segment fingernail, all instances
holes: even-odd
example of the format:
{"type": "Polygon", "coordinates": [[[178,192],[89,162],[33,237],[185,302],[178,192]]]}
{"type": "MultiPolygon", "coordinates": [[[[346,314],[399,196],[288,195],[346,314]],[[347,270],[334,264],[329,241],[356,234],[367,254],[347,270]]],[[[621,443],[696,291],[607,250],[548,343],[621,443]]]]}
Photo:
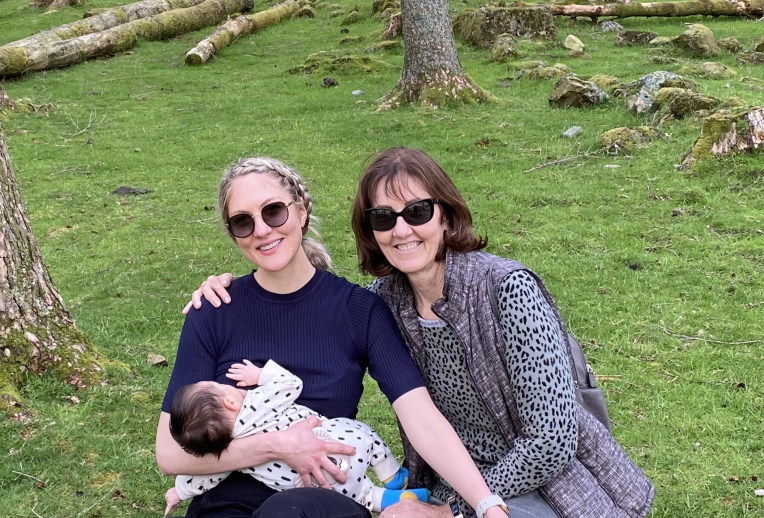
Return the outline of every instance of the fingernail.
{"type": "Polygon", "coordinates": [[[230,298],[226,297],[225,299],[224,297],[224,301],[227,305],[227,303],[230,303],[230,298]]]}

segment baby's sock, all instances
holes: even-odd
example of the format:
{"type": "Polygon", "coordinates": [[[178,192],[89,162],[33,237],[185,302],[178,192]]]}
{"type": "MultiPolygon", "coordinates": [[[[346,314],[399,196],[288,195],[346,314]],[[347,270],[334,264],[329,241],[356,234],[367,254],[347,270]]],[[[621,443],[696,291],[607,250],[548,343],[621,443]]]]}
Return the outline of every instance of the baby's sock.
{"type": "Polygon", "coordinates": [[[382,481],[386,489],[397,490],[404,489],[407,487],[409,471],[405,468],[401,467],[395,474],[387,479],[382,481]]]}
{"type": "Polygon", "coordinates": [[[430,496],[430,491],[426,489],[391,490],[375,487],[372,490],[372,511],[379,512],[391,505],[407,499],[412,500],[417,500],[423,502],[427,502],[430,496]]]}

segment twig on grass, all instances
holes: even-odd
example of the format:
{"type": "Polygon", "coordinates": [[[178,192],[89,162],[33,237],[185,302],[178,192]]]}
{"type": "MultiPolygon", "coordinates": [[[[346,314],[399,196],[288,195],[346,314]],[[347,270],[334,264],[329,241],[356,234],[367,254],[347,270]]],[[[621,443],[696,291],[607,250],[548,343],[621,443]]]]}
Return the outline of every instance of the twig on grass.
{"type": "Polygon", "coordinates": [[[589,159],[594,158],[601,157],[603,152],[595,152],[593,153],[587,152],[575,155],[547,162],[523,171],[523,173],[527,173],[536,170],[557,165],[578,159],[589,158],[589,159]]]}
{"type": "Polygon", "coordinates": [[[762,343],[764,341],[762,340],[738,341],[734,342],[723,341],[706,338],[699,336],[692,336],[675,333],[664,327],[656,326],[660,329],[666,334],[675,337],[690,341],[702,341],[710,343],[720,344],[725,345],[745,345],[762,343]]]}
{"type": "Polygon", "coordinates": [[[82,515],[100,503],[108,496],[112,494],[116,486],[114,486],[107,492],[97,501],[94,503],[89,507],[81,511],[77,514],[77,516],[81,516],[82,515]]]}
{"type": "Polygon", "coordinates": [[[31,510],[32,513],[38,518],[44,518],[39,514],[35,511],[37,510],[35,510],[38,503],[39,502],[35,502],[35,504],[31,510]]]}
{"type": "Polygon", "coordinates": [[[41,483],[45,484],[46,483],[42,480],[38,478],[31,475],[26,474],[21,472],[16,471],[12,471],[12,473],[29,478],[38,482],[41,483]]]}

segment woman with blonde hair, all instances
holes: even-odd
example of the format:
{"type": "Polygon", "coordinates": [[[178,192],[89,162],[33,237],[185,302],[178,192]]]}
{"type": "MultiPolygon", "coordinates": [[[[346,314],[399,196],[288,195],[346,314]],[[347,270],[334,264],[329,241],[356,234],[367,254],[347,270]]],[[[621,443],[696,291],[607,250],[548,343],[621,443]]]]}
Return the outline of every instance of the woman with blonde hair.
{"type": "MultiPolygon", "coordinates": [[[[314,416],[283,431],[234,439],[219,458],[212,454],[197,458],[185,452],[172,438],[169,427],[169,409],[174,395],[181,386],[203,381],[234,384],[225,373],[244,358],[260,366],[272,359],[302,379],[304,388],[297,402],[325,416],[355,418],[367,369],[386,395],[415,448],[474,506],[492,494],[450,425],[436,409],[398,331],[388,308],[378,296],[330,273],[331,261],[311,223],[312,200],[303,179],[284,163],[268,158],[245,159],[226,172],[220,184],[219,209],[228,233],[245,256],[258,267],[252,273],[234,280],[228,289],[233,301],[220,310],[206,302],[187,314],[157,430],[156,457],[161,473],[199,475],[235,471],[211,491],[194,499],[188,510],[188,518],[331,517],[369,517],[367,509],[341,494],[309,486],[316,485],[328,488],[326,473],[343,483],[346,476],[328,459],[327,454],[353,455],[352,446],[318,440],[311,430],[320,423],[314,416]],[[237,470],[280,459],[301,476],[306,487],[279,493],[237,470]]],[[[484,516],[494,518],[507,515],[496,506],[484,516]]]]}

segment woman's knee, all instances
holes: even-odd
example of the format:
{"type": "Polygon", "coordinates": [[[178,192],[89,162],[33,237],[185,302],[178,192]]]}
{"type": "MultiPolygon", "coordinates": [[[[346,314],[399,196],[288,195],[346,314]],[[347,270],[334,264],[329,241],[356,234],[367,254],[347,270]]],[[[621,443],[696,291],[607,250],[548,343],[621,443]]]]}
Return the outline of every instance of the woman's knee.
{"type": "Polygon", "coordinates": [[[252,518],[269,518],[278,516],[280,518],[370,518],[370,514],[365,508],[346,496],[325,489],[315,488],[302,488],[285,490],[270,497],[252,514],[252,518]]]}

